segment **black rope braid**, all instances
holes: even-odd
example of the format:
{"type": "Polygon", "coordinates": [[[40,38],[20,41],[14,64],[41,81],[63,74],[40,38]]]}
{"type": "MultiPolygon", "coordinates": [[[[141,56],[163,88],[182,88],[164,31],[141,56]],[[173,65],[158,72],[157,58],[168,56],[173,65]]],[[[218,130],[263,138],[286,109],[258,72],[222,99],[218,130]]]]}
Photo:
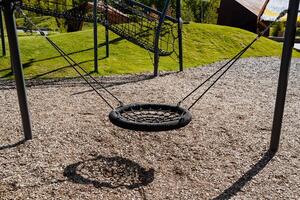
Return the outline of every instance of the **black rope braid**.
{"type": "Polygon", "coordinates": [[[274,24],[287,14],[288,10],[283,10],[276,19],[266,27],[263,31],[258,34],[254,40],[245,47],[238,53],[221,67],[214,73],[205,80],[194,89],[180,101],[177,104],[178,106],[192,95],[197,91],[206,83],[209,81],[218,74],[224,69],[226,69],[215,79],[217,80],[213,81],[211,85],[190,105],[188,109],[189,110],[212,88],[229,70],[241,57],[249,48],[267,32],[274,24]]]}
{"type": "Polygon", "coordinates": [[[35,23],[33,23],[31,19],[19,8],[17,8],[17,11],[23,15],[29,23],[31,23],[37,30],[55,49],[70,65],[80,76],[81,78],[85,80],[85,81],[98,95],[111,109],[115,109],[114,108],[99,92],[86,78],[83,74],[81,74],[79,70],[74,66],[76,66],[79,68],[87,75],[98,85],[114,98],[119,104],[121,107],[123,104],[124,103],[120,100],[114,95],[103,85],[92,76],[66,53],[58,46],[48,37],[47,37],[43,31],[39,29],[35,23]]]}
{"type": "Polygon", "coordinates": [[[224,71],[224,72],[221,73],[221,76],[220,74],[214,82],[213,80],[213,83],[198,97],[192,104],[188,109],[189,111],[205,94],[220,80],[231,67],[235,64],[248,49],[257,41],[257,38],[254,40],[241,52],[240,53],[233,61],[224,71]]]}
{"type": "Polygon", "coordinates": [[[72,67],[80,76],[98,95],[111,109],[115,109],[114,108],[98,91],[84,76],[84,75],[81,74],[78,69],[76,69],[72,63],[68,60],[65,53],[51,40],[47,37],[45,37],[50,44],[57,50],[60,54],[72,67]]]}
{"type": "Polygon", "coordinates": [[[204,81],[193,90],[179,102],[178,101],[178,105],[179,105],[183,102],[189,97],[193,94],[199,89],[206,83],[219,73],[221,71],[228,66],[228,64],[232,63],[235,60],[241,56],[242,56],[242,55],[247,49],[251,47],[251,46],[254,42],[255,41],[257,40],[255,38],[255,40],[251,42],[250,44],[228,61],[220,68],[213,74],[204,81]]]}

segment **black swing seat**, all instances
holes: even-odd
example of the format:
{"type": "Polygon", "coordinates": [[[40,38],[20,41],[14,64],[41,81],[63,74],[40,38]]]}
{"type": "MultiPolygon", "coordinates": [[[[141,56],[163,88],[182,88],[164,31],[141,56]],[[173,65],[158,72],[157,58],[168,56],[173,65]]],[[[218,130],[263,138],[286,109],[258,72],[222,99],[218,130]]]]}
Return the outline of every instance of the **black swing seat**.
{"type": "Polygon", "coordinates": [[[128,104],[130,105],[125,105],[117,108],[110,112],[109,117],[110,120],[113,124],[122,128],[139,131],[145,131],[152,132],[165,131],[169,130],[178,129],[187,125],[191,122],[192,116],[189,111],[181,107],[172,105],[160,104],[128,104]]]}

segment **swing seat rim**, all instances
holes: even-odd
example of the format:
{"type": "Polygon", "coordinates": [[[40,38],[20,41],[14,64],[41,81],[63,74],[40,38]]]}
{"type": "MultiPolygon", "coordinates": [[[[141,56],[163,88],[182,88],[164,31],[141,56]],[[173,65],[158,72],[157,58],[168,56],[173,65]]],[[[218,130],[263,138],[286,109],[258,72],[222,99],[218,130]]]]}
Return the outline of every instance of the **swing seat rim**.
{"type": "Polygon", "coordinates": [[[113,110],[109,113],[109,118],[112,123],[117,126],[126,129],[137,131],[152,132],[156,132],[167,131],[181,128],[189,124],[192,120],[192,116],[190,112],[186,109],[176,105],[163,104],[145,103],[133,103],[118,107],[113,110]],[[156,123],[143,122],[139,122],[126,119],[121,114],[125,112],[135,110],[137,111],[139,109],[147,109],[145,110],[151,109],[151,111],[160,111],[164,110],[178,113],[180,116],[178,120],[173,120],[156,123]]]}

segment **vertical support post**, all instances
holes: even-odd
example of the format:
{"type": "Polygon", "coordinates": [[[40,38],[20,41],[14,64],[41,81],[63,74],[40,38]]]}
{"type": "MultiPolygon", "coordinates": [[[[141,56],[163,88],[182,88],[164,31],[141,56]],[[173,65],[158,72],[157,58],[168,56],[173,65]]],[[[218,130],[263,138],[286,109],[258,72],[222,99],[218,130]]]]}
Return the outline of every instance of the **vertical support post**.
{"type": "Polygon", "coordinates": [[[1,40],[2,52],[2,56],[6,56],[6,49],[5,44],[4,29],[2,15],[2,7],[0,7],[0,32],[1,40]]]}
{"type": "Polygon", "coordinates": [[[14,71],[17,91],[19,101],[19,105],[21,113],[23,128],[25,139],[25,140],[29,140],[32,139],[32,132],[30,116],[27,101],[26,91],[22,65],[21,61],[17,35],[13,6],[13,5],[12,1],[6,1],[3,6],[4,10],[4,15],[6,26],[9,45],[11,59],[11,63],[13,67],[14,71]]]}
{"type": "Polygon", "coordinates": [[[155,77],[158,76],[158,72],[159,58],[159,43],[161,31],[162,26],[164,22],[166,15],[170,2],[170,0],[166,0],[165,3],[163,10],[161,13],[158,25],[156,28],[155,38],[154,43],[154,75],[155,77]]]}
{"type": "Polygon", "coordinates": [[[108,28],[109,24],[108,15],[109,15],[108,11],[108,7],[107,0],[104,0],[105,8],[105,34],[106,44],[105,42],[106,46],[106,58],[108,58],[110,53],[109,48],[109,30],[108,28]]]}
{"type": "Polygon", "coordinates": [[[98,67],[98,36],[97,23],[98,25],[97,16],[97,8],[98,2],[97,0],[93,0],[93,23],[94,21],[93,25],[94,41],[94,72],[98,73],[99,72],[98,67]]]}
{"type": "Polygon", "coordinates": [[[285,34],[285,38],[282,55],[281,62],[280,72],[278,86],[276,102],[273,123],[272,134],[270,144],[270,150],[274,152],[278,150],[280,139],[284,109],[286,97],[287,88],[288,84],[289,71],[291,62],[293,48],[295,40],[296,26],[298,13],[299,5],[300,0],[290,0],[289,2],[288,15],[285,34]]]}
{"type": "Polygon", "coordinates": [[[183,50],[182,35],[183,21],[181,17],[181,8],[182,10],[181,4],[181,0],[177,0],[176,3],[176,17],[178,21],[177,24],[178,22],[178,37],[179,53],[179,70],[182,71],[183,71],[183,50]]]}

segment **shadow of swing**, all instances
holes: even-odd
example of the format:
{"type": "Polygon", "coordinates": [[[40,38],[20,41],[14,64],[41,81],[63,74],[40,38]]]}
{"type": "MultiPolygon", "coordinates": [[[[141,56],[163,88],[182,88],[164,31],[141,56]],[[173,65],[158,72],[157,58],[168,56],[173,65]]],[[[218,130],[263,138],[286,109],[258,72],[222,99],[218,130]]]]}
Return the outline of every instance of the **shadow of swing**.
{"type": "Polygon", "coordinates": [[[144,186],[146,186],[151,183],[154,179],[154,169],[147,170],[139,165],[139,164],[128,159],[117,156],[113,157],[105,157],[100,155],[95,158],[75,163],[68,166],[64,169],[64,176],[70,181],[79,184],[90,184],[97,188],[101,188],[105,187],[115,189],[115,188],[124,187],[128,189],[140,189],[144,186]]]}
{"type": "Polygon", "coordinates": [[[222,192],[221,194],[214,198],[212,199],[215,200],[226,200],[231,198],[241,191],[241,189],[266,167],[267,165],[272,159],[275,155],[277,153],[270,151],[272,150],[268,150],[258,162],[253,166],[252,166],[250,170],[249,170],[243,175],[235,182],[229,187],[222,192]]]}

